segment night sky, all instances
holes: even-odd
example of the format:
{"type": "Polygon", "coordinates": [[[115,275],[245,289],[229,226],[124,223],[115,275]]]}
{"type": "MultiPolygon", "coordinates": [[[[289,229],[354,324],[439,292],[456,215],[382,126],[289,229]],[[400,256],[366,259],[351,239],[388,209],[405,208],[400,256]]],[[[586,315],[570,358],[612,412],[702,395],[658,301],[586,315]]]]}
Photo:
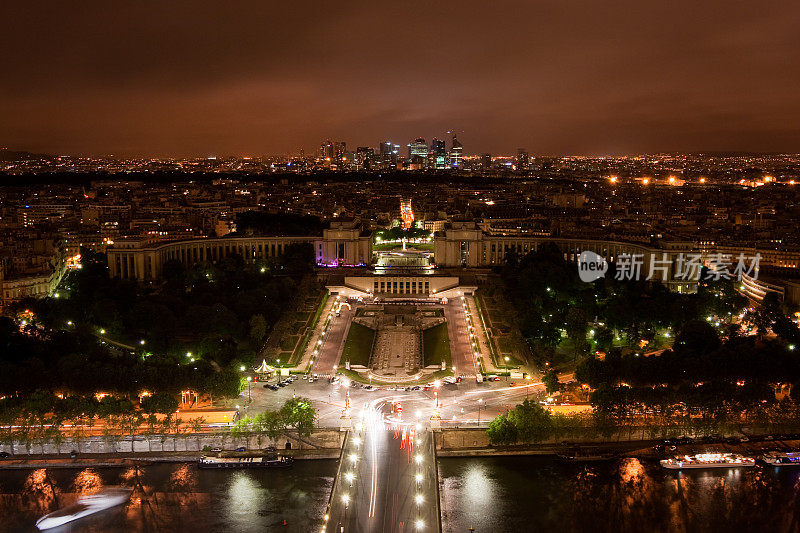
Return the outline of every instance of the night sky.
{"type": "Polygon", "coordinates": [[[323,139],[346,140],[349,147],[374,145],[386,138],[404,146],[415,136],[443,137],[448,129],[457,131],[467,153],[508,154],[523,146],[533,154],[612,154],[669,151],[732,150],[800,152],[800,2],[710,0],[613,2],[549,1],[327,2],[280,1],[38,2],[8,0],[0,12],[0,146],[53,153],[140,155],[259,155],[316,150],[323,139]]]}

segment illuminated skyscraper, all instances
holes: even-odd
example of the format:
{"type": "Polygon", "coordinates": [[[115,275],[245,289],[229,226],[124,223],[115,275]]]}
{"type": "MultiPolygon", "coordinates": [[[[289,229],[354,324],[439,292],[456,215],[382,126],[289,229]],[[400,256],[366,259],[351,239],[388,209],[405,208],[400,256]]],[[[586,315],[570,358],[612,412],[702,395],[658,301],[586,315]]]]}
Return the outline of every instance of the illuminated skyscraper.
{"type": "Polygon", "coordinates": [[[449,166],[452,168],[461,168],[463,161],[463,148],[462,144],[458,140],[456,134],[453,134],[452,140],[452,144],[449,156],[449,166]]]}
{"type": "Polygon", "coordinates": [[[386,167],[396,166],[399,152],[399,145],[394,144],[389,141],[384,141],[379,144],[379,152],[381,164],[386,167]]]}
{"type": "Polygon", "coordinates": [[[445,141],[434,138],[431,143],[429,155],[429,167],[439,170],[447,168],[446,148],[445,141]]]}
{"type": "Polygon", "coordinates": [[[321,144],[319,152],[319,159],[324,160],[332,161],[334,158],[334,143],[329,139],[321,144]]]}
{"type": "Polygon", "coordinates": [[[346,142],[333,142],[333,159],[339,161],[345,156],[346,150],[346,142]]]}
{"type": "Polygon", "coordinates": [[[428,157],[428,148],[424,138],[417,138],[408,145],[408,155],[411,168],[416,169],[423,169],[427,167],[428,157]]]}
{"type": "Polygon", "coordinates": [[[355,155],[356,168],[359,170],[372,168],[374,161],[374,152],[373,148],[369,147],[357,147],[355,155]]]}

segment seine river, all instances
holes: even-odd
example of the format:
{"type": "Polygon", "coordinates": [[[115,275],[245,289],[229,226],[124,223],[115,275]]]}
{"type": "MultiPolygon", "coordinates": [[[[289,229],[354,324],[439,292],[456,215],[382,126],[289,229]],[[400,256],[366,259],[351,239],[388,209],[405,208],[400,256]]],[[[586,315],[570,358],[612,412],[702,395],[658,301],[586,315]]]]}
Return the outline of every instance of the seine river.
{"type": "MultiPolygon", "coordinates": [[[[468,532],[471,525],[479,533],[550,531],[624,532],[685,531],[732,531],[739,533],[754,531],[800,531],[800,468],[693,471],[683,474],[663,470],[655,463],[630,459],[591,465],[564,464],[549,458],[505,457],[497,458],[442,459],[439,463],[444,532],[468,532]]],[[[191,464],[160,464],[138,469],[101,468],[93,469],[0,470],[0,531],[32,532],[35,519],[56,508],[71,503],[80,493],[91,492],[101,486],[122,484],[136,487],[129,506],[107,511],[53,532],[109,532],[126,531],[159,532],[269,531],[318,532],[336,470],[336,461],[297,461],[292,469],[263,471],[200,471],[191,464]]]]}

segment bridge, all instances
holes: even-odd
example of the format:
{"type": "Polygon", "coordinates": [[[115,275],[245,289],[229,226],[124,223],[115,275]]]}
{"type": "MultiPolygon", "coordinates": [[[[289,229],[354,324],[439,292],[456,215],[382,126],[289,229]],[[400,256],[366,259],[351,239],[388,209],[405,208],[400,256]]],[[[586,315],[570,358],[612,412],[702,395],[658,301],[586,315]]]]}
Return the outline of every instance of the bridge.
{"type": "Polygon", "coordinates": [[[344,443],[336,478],[321,533],[416,532],[441,532],[438,484],[433,435],[429,428],[418,422],[405,422],[401,414],[384,412],[391,409],[391,399],[383,398],[372,402],[355,418],[344,443]]]}

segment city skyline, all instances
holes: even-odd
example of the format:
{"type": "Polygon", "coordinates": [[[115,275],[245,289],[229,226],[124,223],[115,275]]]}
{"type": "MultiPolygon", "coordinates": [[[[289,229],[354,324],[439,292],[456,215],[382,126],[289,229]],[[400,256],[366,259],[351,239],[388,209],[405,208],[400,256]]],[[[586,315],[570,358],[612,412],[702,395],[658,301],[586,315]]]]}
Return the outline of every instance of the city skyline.
{"type": "Polygon", "coordinates": [[[716,2],[590,6],[586,4],[498,5],[487,11],[482,3],[466,2],[458,6],[347,4],[332,12],[312,6],[233,5],[221,10],[214,4],[194,3],[191,8],[143,3],[135,7],[86,4],[81,11],[69,6],[10,6],[7,19],[15,22],[3,36],[0,146],[36,152],[128,156],[184,156],[280,154],[314,150],[322,138],[346,138],[353,146],[370,145],[377,139],[411,139],[464,130],[470,153],[500,153],[523,145],[532,154],[614,155],[640,153],[717,151],[797,152],[800,140],[797,54],[797,5],[785,2],[750,5],[716,2]]]}

